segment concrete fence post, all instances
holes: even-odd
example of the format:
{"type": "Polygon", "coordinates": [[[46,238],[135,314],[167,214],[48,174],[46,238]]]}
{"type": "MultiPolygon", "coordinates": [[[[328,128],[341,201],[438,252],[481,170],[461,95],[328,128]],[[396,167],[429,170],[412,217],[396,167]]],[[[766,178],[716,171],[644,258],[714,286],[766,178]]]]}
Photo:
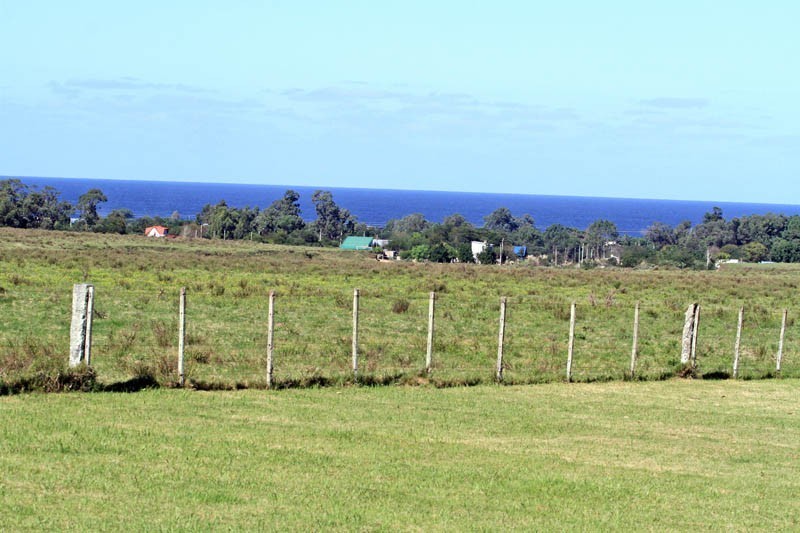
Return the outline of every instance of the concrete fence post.
{"type": "Polygon", "coordinates": [[[354,379],[358,380],[358,333],[359,311],[359,289],[354,289],[353,302],[353,320],[352,343],[352,368],[354,379]]]}
{"type": "Polygon", "coordinates": [[[741,338],[743,326],[743,321],[744,307],[740,307],[738,315],[737,328],[736,338],[734,348],[733,373],[733,378],[736,379],[739,373],[740,353],[741,338]]]}
{"type": "Polygon", "coordinates": [[[779,341],[777,357],[776,358],[776,373],[780,376],[784,346],[784,342],[788,311],[785,308],[783,311],[781,325],[779,341]]]}
{"type": "Polygon", "coordinates": [[[496,369],[496,378],[499,382],[503,380],[503,366],[504,344],[507,298],[505,297],[501,297],[500,302],[499,334],[498,337],[498,347],[496,369]]]}
{"type": "Polygon", "coordinates": [[[692,340],[693,338],[695,315],[697,304],[693,303],[688,306],[685,316],[684,326],[682,335],[681,350],[681,364],[685,366],[691,362],[692,340]]]}
{"type": "Polygon", "coordinates": [[[91,356],[91,327],[94,293],[94,287],[89,284],[74,284],[73,289],[72,309],[70,333],[69,367],[77,367],[82,363],[89,364],[91,356]]]}
{"type": "Polygon", "coordinates": [[[691,357],[691,364],[692,368],[697,368],[697,343],[699,327],[700,313],[701,306],[698,303],[695,307],[695,311],[692,332],[691,357]]]}
{"type": "Polygon", "coordinates": [[[572,376],[572,370],[574,347],[574,339],[576,319],[576,303],[572,301],[570,308],[570,319],[568,345],[568,352],[566,374],[567,382],[571,382],[572,376]]]}
{"type": "Polygon", "coordinates": [[[89,285],[88,289],[87,308],[86,340],[85,345],[85,361],[87,366],[91,366],[92,336],[92,332],[94,309],[94,286],[89,285]]]}
{"type": "Polygon", "coordinates": [[[630,369],[630,377],[632,380],[635,376],[636,361],[638,353],[639,325],[640,303],[637,301],[634,311],[633,334],[630,369]]]}
{"type": "Polygon", "coordinates": [[[274,339],[274,303],[275,295],[274,291],[270,291],[268,303],[268,320],[267,343],[267,372],[266,377],[268,390],[273,387],[273,361],[274,339]]]}
{"type": "Polygon", "coordinates": [[[425,368],[427,373],[430,374],[432,367],[432,358],[434,339],[434,323],[435,307],[436,293],[432,291],[429,298],[428,327],[426,358],[425,368]]]}
{"type": "Polygon", "coordinates": [[[179,317],[178,362],[178,368],[179,386],[183,387],[185,384],[185,371],[184,364],[185,342],[186,310],[186,288],[182,287],[180,290],[179,309],[179,317]]]}

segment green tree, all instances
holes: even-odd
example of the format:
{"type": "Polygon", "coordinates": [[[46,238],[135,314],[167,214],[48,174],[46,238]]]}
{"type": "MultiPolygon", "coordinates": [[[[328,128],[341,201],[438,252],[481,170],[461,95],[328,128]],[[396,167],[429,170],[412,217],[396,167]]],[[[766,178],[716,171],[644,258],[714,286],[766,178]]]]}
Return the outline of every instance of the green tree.
{"type": "Polygon", "coordinates": [[[734,244],[736,240],[733,224],[725,221],[724,219],[714,219],[716,220],[707,221],[695,227],[693,237],[699,242],[700,246],[712,246],[721,247],[727,244],[734,244]]]}
{"type": "Polygon", "coordinates": [[[676,245],[667,245],[659,251],[659,261],[666,264],[673,265],[679,268],[689,268],[695,265],[696,262],[700,260],[699,256],[680,246],[676,245]]]}
{"type": "Polygon", "coordinates": [[[645,238],[652,243],[655,248],[659,250],[665,246],[676,244],[677,240],[675,232],[671,226],[657,221],[647,228],[645,232],[645,238]]]}
{"type": "Polygon", "coordinates": [[[127,233],[127,222],[129,210],[114,210],[106,217],[100,220],[94,227],[94,231],[102,233],[114,233],[123,234],[127,233]]]}
{"type": "Polygon", "coordinates": [[[234,209],[228,207],[226,202],[222,200],[215,206],[211,210],[207,217],[208,229],[209,233],[212,238],[218,238],[227,239],[232,238],[237,222],[237,217],[234,209]]]}
{"type": "Polygon", "coordinates": [[[497,259],[497,254],[492,246],[486,246],[477,256],[478,263],[483,264],[492,264],[496,263],[497,259]]]}
{"type": "Polygon", "coordinates": [[[290,233],[301,230],[305,227],[305,223],[302,219],[298,193],[290,189],[285,192],[283,197],[275,201],[260,213],[255,223],[258,232],[263,235],[274,233],[280,231],[286,233],[290,233]]]}
{"type": "MultiPolygon", "coordinates": [[[[201,225],[210,224],[212,216],[216,206],[211,204],[205,204],[201,210],[196,216],[196,222],[201,225]]],[[[221,200],[217,205],[226,205],[225,200],[221,200]]]]}
{"type": "Polygon", "coordinates": [[[23,200],[27,193],[27,186],[22,183],[19,179],[9,179],[0,181],[0,225],[12,227],[25,227],[25,218],[21,209],[23,200]]]}
{"type": "Polygon", "coordinates": [[[627,268],[633,268],[638,266],[643,263],[650,261],[655,252],[647,246],[635,246],[627,246],[623,248],[621,255],[620,266],[627,268]]]}
{"type": "Polygon", "coordinates": [[[389,221],[387,225],[393,233],[404,233],[406,234],[421,233],[430,227],[430,222],[426,220],[424,216],[420,213],[412,213],[400,219],[389,221]]]}
{"type": "Polygon", "coordinates": [[[560,224],[553,224],[546,229],[543,235],[543,239],[545,248],[551,255],[553,261],[557,263],[567,261],[573,255],[572,253],[580,244],[579,234],[578,230],[564,226],[560,224]]]}
{"type": "Polygon", "coordinates": [[[738,246],[734,244],[727,244],[722,246],[720,250],[720,254],[724,254],[727,255],[727,258],[737,259],[741,259],[741,254],[740,250],[738,246]]]}
{"type": "Polygon", "coordinates": [[[770,248],[773,240],[781,236],[788,224],[788,217],[771,213],[763,215],[754,215],[743,217],[737,221],[736,232],[735,234],[736,244],[743,245],[752,242],[759,242],[770,248]]]}
{"type": "Polygon", "coordinates": [[[773,243],[770,256],[772,260],[777,262],[796,263],[800,262],[800,239],[784,239],[776,239],[773,243]]]}
{"type": "Polygon", "coordinates": [[[81,219],[83,220],[87,227],[91,228],[96,225],[100,218],[97,211],[97,208],[100,203],[107,202],[107,197],[100,189],[94,188],[88,191],[79,197],[77,207],[81,214],[81,219]]]}
{"type": "Polygon", "coordinates": [[[424,235],[429,243],[447,243],[455,248],[462,243],[468,243],[476,235],[476,229],[460,214],[446,216],[441,224],[432,224],[424,231],[424,235]]]}
{"type": "Polygon", "coordinates": [[[69,202],[59,200],[59,194],[54,188],[47,186],[40,191],[29,192],[23,199],[21,209],[22,215],[25,220],[25,227],[47,229],[65,229],[69,227],[70,214],[75,209],[69,202]]]}
{"type": "Polygon", "coordinates": [[[781,235],[782,238],[790,240],[800,240],[800,216],[794,215],[789,217],[786,223],[785,229],[783,231],[781,235]]]}
{"type": "Polygon", "coordinates": [[[424,261],[429,259],[430,255],[430,247],[425,244],[421,244],[413,247],[409,250],[408,257],[416,261],[424,261]]]}
{"type": "Polygon", "coordinates": [[[762,261],[766,259],[769,252],[766,246],[759,242],[753,242],[743,245],[741,248],[742,257],[745,261],[754,263],[762,261]]]}
{"type": "Polygon", "coordinates": [[[715,222],[723,220],[723,213],[721,207],[714,206],[711,212],[704,213],[703,223],[715,222]]]}
{"type": "Polygon", "coordinates": [[[451,245],[444,243],[438,243],[438,244],[431,246],[428,255],[428,259],[433,262],[442,263],[448,263],[457,257],[457,251],[451,245]]]}
{"type": "Polygon", "coordinates": [[[70,203],[60,200],[58,191],[51,187],[47,186],[39,190],[32,189],[18,179],[0,180],[0,225],[23,228],[64,229],[69,227],[70,214],[75,209],[70,203]]]}
{"type": "Polygon", "coordinates": [[[519,226],[519,221],[514,217],[509,209],[505,207],[501,207],[484,217],[484,228],[488,230],[498,232],[498,233],[509,234],[517,230],[519,226]]]}
{"type": "Polygon", "coordinates": [[[512,244],[517,245],[524,245],[528,247],[529,252],[536,251],[541,252],[544,248],[543,234],[535,225],[534,219],[527,214],[517,219],[519,223],[516,231],[511,234],[509,239],[512,244]]]}
{"type": "Polygon", "coordinates": [[[470,243],[461,243],[456,246],[456,256],[459,262],[466,263],[475,263],[475,258],[472,251],[470,243]]]}
{"type": "Polygon", "coordinates": [[[334,201],[331,193],[328,191],[316,190],[312,196],[312,203],[314,204],[317,217],[314,223],[314,227],[318,234],[318,239],[320,243],[324,239],[333,240],[341,240],[343,236],[351,232],[355,224],[355,217],[346,209],[340,208],[334,201]]]}
{"type": "Polygon", "coordinates": [[[232,237],[234,239],[244,239],[251,235],[255,232],[256,228],[255,222],[259,214],[259,210],[258,207],[252,208],[245,206],[244,208],[231,210],[231,213],[235,221],[232,237]]]}
{"type": "Polygon", "coordinates": [[[619,234],[616,226],[612,221],[601,219],[592,223],[586,230],[586,242],[589,247],[594,250],[594,258],[600,258],[603,254],[604,248],[607,242],[614,241],[618,238],[619,234]]]}

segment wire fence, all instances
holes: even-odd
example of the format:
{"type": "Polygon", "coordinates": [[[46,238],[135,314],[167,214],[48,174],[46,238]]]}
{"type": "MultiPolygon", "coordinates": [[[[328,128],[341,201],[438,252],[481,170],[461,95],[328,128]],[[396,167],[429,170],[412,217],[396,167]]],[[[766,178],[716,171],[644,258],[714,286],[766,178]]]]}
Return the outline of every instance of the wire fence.
{"type": "MultiPolygon", "coordinates": [[[[499,344],[500,298],[465,291],[436,293],[431,365],[427,368],[430,294],[387,295],[377,286],[359,292],[357,353],[359,379],[366,381],[423,380],[445,383],[489,382],[497,377],[498,351],[502,352],[502,379],[515,384],[566,380],[572,300],[536,295],[507,297],[503,343],[499,344]]],[[[188,384],[266,385],[269,287],[241,284],[233,288],[209,284],[188,288],[184,359],[188,384]]],[[[102,380],[112,382],[149,372],[166,381],[177,381],[179,289],[141,289],[117,282],[96,283],[92,335],[92,365],[102,380]]],[[[275,290],[274,335],[274,379],[276,384],[353,381],[353,292],[291,285],[275,290]]],[[[3,312],[0,323],[0,378],[25,367],[26,356],[30,367],[42,353],[66,359],[69,348],[71,285],[49,289],[13,287],[0,294],[3,312]]],[[[630,379],[633,351],[634,305],[609,299],[589,299],[576,303],[571,374],[571,381],[630,379]]],[[[658,379],[677,374],[681,367],[681,344],[685,307],[673,301],[640,301],[638,339],[634,362],[636,379],[658,379]]],[[[745,305],[739,352],[738,376],[745,379],[776,376],[783,310],[745,305]]],[[[696,352],[696,374],[707,377],[732,376],[739,306],[701,303],[696,352]]],[[[783,344],[780,376],[800,376],[797,354],[800,349],[800,328],[789,309],[783,344]]]]}

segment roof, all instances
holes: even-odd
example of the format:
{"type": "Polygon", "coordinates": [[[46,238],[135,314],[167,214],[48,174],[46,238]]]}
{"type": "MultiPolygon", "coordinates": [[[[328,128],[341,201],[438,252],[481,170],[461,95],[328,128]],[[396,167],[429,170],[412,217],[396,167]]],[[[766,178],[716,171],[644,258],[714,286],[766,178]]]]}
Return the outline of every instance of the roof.
{"type": "Polygon", "coordinates": [[[340,246],[341,249],[352,250],[367,250],[372,248],[373,237],[362,237],[350,236],[345,238],[345,239],[340,246]]]}
{"type": "Polygon", "coordinates": [[[151,226],[146,228],[145,231],[145,235],[150,235],[154,230],[157,235],[166,235],[169,229],[163,226],[157,225],[155,226],[151,226]]]}

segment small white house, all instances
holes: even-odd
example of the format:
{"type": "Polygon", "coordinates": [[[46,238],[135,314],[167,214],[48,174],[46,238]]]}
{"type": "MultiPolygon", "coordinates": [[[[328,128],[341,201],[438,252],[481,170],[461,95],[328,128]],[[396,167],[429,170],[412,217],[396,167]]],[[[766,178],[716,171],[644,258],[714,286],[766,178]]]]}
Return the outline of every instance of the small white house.
{"type": "Polygon", "coordinates": [[[169,229],[163,226],[157,225],[155,226],[147,227],[145,230],[145,236],[150,237],[155,237],[157,238],[162,237],[166,237],[169,229]]]}
{"type": "Polygon", "coordinates": [[[483,252],[486,248],[491,246],[485,241],[471,241],[471,250],[474,258],[477,263],[478,259],[478,255],[483,252]]]}

